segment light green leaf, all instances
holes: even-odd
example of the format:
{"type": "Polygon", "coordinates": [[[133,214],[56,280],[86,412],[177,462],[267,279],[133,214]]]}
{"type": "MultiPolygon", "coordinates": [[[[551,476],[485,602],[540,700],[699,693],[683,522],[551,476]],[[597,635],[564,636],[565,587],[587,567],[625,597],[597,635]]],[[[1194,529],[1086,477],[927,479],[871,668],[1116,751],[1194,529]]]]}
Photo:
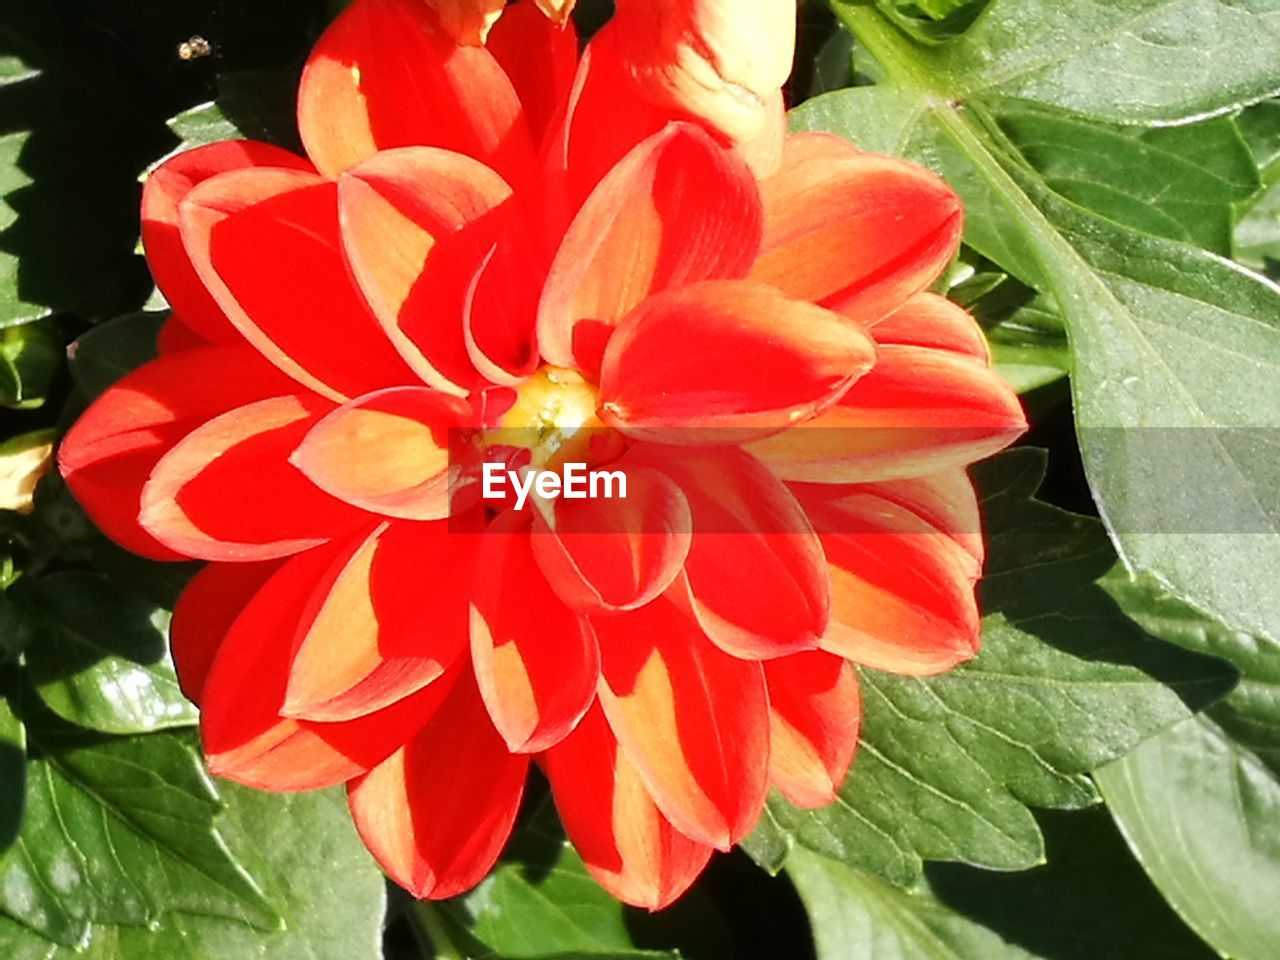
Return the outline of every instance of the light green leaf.
{"type": "Polygon", "coordinates": [[[123,592],[108,579],[91,573],[63,572],[21,585],[21,594],[37,625],[38,636],[25,652],[29,675],[42,700],[59,716],[79,726],[112,734],[142,733],[196,724],[197,711],[180,690],[167,650],[168,612],[133,594],[123,592]]]}
{"type": "Polygon", "coordinates": [[[1034,450],[1002,455],[976,469],[988,533],[989,561],[982,589],[983,645],[978,658],[941,676],[915,679],[862,670],[864,722],[858,757],[836,803],[815,812],[800,811],[775,796],[769,802],[765,820],[745,846],[754,858],[776,870],[792,847],[801,846],[904,885],[919,879],[922,859],[959,861],[1001,870],[1025,869],[1043,861],[1043,839],[1028,806],[1079,808],[1098,800],[1086,772],[1124,754],[1140,741],[1183,720],[1230,689],[1235,677],[1221,661],[1189,655],[1151,638],[1129,621],[1096,582],[1115,562],[1101,525],[1031,499],[1043,475],[1043,461],[1034,450]]]}
{"type": "Polygon", "coordinates": [[[64,360],[63,342],[56,325],[49,321],[37,321],[4,327],[0,331],[0,405],[16,409],[29,409],[39,407],[44,403],[54,377],[60,369],[64,360]]]}

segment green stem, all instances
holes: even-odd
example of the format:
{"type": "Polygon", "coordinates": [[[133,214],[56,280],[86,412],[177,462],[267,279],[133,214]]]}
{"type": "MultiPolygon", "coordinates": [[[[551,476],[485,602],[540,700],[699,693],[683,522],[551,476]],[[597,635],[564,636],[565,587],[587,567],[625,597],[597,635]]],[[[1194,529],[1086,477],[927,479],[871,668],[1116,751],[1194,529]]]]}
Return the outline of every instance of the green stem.
{"type": "Polygon", "coordinates": [[[415,904],[410,911],[415,922],[415,932],[425,935],[428,941],[423,947],[432,951],[430,955],[436,960],[467,960],[466,953],[456,945],[448,933],[446,925],[438,907],[429,902],[423,901],[415,904]]]}

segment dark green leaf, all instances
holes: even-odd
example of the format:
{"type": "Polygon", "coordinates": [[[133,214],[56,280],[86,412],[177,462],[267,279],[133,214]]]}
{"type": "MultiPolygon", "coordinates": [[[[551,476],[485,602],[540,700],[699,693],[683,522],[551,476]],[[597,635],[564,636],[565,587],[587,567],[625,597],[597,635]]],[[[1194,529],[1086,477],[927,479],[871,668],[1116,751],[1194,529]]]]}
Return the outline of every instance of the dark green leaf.
{"type": "Polygon", "coordinates": [[[94,399],[121,377],[156,356],[156,338],[161,326],[167,317],[167,313],[137,313],[114,319],[99,325],[78,338],[69,348],[70,370],[75,383],[88,399],[94,399]]]}
{"type": "Polygon", "coordinates": [[[24,585],[22,595],[38,626],[38,636],[25,652],[30,678],[43,701],[60,716],[77,725],[107,733],[126,734],[193,725],[197,719],[196,709],[181,692],[166,647],[169,613],[136,595],[124,591],[104,577],[91,573],[63,572],[24,585]]]}
{"type": "Polygon", "coordinates": [[[1235,676],[1221,661],[1186,654],[1147,636],[1128,620],[1096,582],[1115,563],[1101,524],[1031,499],[1043,474],[1043,459],[1033,451],[1018,451],[977,468],[989,541],[988,569],[983,584],[983,648],[977,659],[937,678],[912,679],[863,670],[864,725],[859,755],[836,803],[820,811],[802,812],[774,796],[764,822],[746,847],[762,864],[777,869],[790,846],[799,845],[905,885],[919,879],[923,859],[959,861],[999,869],[1024,869],[1043,861],[1043,841],[1028,806],[1077,808],[1097,801],[1088,773],[1227,692],[1235,676]]]}
{"type": "Polygon", "coordinates": [[[16,674],[12,668],[0,668],[0,854],[7,850],[17,838],[22,821],[25,801],[27,756],[25,726],[14,710],[11,700],[16,694],[16,674]]]}

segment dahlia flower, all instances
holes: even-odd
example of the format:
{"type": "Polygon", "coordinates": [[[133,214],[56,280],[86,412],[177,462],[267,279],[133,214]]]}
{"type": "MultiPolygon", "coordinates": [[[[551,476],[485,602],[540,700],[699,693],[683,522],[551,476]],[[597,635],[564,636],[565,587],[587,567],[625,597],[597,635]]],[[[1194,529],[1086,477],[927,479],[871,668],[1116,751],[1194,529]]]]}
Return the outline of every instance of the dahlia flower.
{"type": "MultiPolygon", "coordinates": [[[[211,771],[264,790],[304,790],[347,784],[354,823],[393,879],[419,897],[447,898],[481,881],[498,856],[516,817],[531,762],[546,774],[567,833],[597,880],[624,901],[658,909],[691,885],[714,850],[728,850],[754,827],[771,784],[803,807],[830,803],[854,756],[860,715],[855,663],[911,675],[941,671],[973,655],[979,638],[974,589],[983,562],[976,501],[963,466],[1008,445],[1026,427],[1016,397],[991,367],[981,331],[964,311],[928,291],[957,248],[962,214],[955,194],[929,172],[822,135],[785,136],[774,122],[748,141],[658,95],[627,58],[634,41],[625,15],[579,53],[576,37],[523,2],[506,10],[483,46],[458,44],[423,0],[356,0],[320,40],[302,76],[298,112],[305,158],[263,143],[222,142],[172,156],[145,183],[143,241],[156,282],[173,308],[154,359],[96,399],[61,444],[60,467],[84,508],[116,542],[152,558],[208,561],[181,597],[172,624],[173,653],[185,692],[201,706],[202,745],[211,771]],[[626,477],[626,499],[499,501],[480,495],[477,466],[497,461],[519,474],[577,462],[626,477]]],[[[669,3],[676,20],[700,5],[669,3]]]]}

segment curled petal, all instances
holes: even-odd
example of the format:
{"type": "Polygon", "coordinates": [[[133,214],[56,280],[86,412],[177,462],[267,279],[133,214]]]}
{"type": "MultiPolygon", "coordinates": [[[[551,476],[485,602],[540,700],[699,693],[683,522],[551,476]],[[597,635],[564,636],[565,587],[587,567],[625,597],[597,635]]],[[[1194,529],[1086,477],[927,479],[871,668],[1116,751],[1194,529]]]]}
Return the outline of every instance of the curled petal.
{"type": "Polygon", "coordinates": [[[808,517],[785,486],[765,467],[749,455],[735,449],[705,450],[639,445],[628,454],[627,464],[655,468],[676,482],[689,500],[693,523],[693,538],[685,566],[688,598],[694,617],[711,640],[732,655],[754,659],[782,656],[815,647],[827,627],[830,599],[823,550],[808,517]]]}
{"type": "Polygon", "coordinates": [[[651,294],[701,280],[744,277],[758,250],[762,227],[762,213],[757,186],[746,164],[720,148],[707,134],[690,124],[672,124],[639,145],[615,166],[588,198],[568,230],[556,256],[539,306],[538,333],[540,350],[549,363],[595,370],[612,327],[651,294]]]}
{"type": "Polygon", "coordinates": [[[390,705],[438,680],[466,649],[468,630],[467,592],[478,530],[453,532],[450,521],[429,523],[386,523],[340,556],[321,579],[301,620],[298,645],[292,662],[283,714],[297,718],[333,722],[363,716],[390,705]]]}
{"type": "Polygon", "coordinates": [[[533,162],[532,143],[516,92],[494,57],[483,46],[460,46],[445,32],[435,11],[422,0],[362,0],[349,6],[320,38],[304,70],[299,91],[298,127],[310,158],[324,175],[333,177],[382,150],[408,146],[436,146],[474,157],[508,176],[520,173],[533,162]]]}
{"type": "Polygon", "coordinates": [[[985,555],[985,549],[976,490],[965,471],[960,468],[954,468],[931,476],[866,484],[864,489],[917,515],[930,525],[954,539],[973,559],[973,577],[979,577],[985,555]]]}
{"type": "Polygon", "coordinates": [[[662,443],[699,445],[737,443],[782,431],[831,405],[876,363],[874,344],[860,329],[831,312],[807,302],[793,300],[764,285],[747,281],[710,281],[651,297],[628,316],[609,342],[601,369],[600,396],[604,421],[630,436],[662,443]]]}
{"type": "Polygon", "coordinates": [[[561,0],[538,0],[537,5],[523,2],[507,9],[488,37],[487,47],[510,79],[518,95],[536,143],[543,142],[572,88],[579,60],[579,39],[569,14],[574,3],[561,0]]]}
{"type": "Polygon", "coordinates": [[[694,0],[656,4],[635,0],[619,0],[615,20],[621,54],[635,80],[653,101],[697,117],[728,138],[746,141],[758,135],[768,120],[768,99],[784,84],[791,71],[795,45],[796,9],[791,0],[694,0]]]}
{"type": "Polygon", "coordinates": [[[497,237],[474,271],[463,302],[463,333],[468,358],[484,379],[494,384],[513,386],[528,378],[538,368],[539,358],[536,343],[536,311],[542,276],[537,263],[529,257],[529,244],[521,218],[521,210],[512,205],[500,212],[497,237]]]}
{"type": "Polygon", "coordinates": [[[511,753],[488,719],[473,679],[465,675],[419,734],[386,761],[350,786],[349,801],[356,827],[375,858],[393,879],[417,898],[444,899],[462,893],[480,881],[492,867],[508,837],[518,811],[529,763],[527,755],[511,753]]]}
{"type": "Polygon", "coordinates": [[[408,364],[428,385],[453,393],[464,393],[475,383],[476,373],[466,356],[462,322],[465,279],[482,252],[480,245],[468,241],[477,223],[510,196],[510,187],[492,170],[464,155],[429,147],[410,147],[380,153],[348,170],[339,179],[338,195],[343,245],[351,270],[380,325],[408,364]]]}
{"type": "Polygon", "coordinates": [[[856,750],[861,714],[861,706],[857,676],[849,662],[830,654],[814,651],[767,661],[764,666],[771,711],[770,780],[791,802],[807,810],[831,804],[850,767],[856,750]]]}
{"type": "Polygon", "coordinates": [[[210,343],[237,344],[239,336],[198,275],[180,237],[178,211],[180,203],[192,189],[212,177],[228,171],[253,167],[272,167],[306,171],[312,169],[304,159],[275,146],[249,141],[222,141],[175,154],[148,174],[144,182],[141,212],[141,236],[149,267],[158,287],[173,310],[201,339],[210,343]]]}
{"type": "Polygon", "coordinates": [[[915,296],[893,313],[874,324],[870,331],[877,344],[891,344],[932,348],[972,358],[983,366],[990,365],[990,351],[985,337],[977,321],[963,308],[941,296],[926,292],[915,296]]]}
{"type": "Polygon", "coordinates": [[[758,135],[735,146],[735,151],[748,165],[757,179],[762,180],[771,177],[781,169],[787,137],[788,124],[785,101],[782,91],[778,90],[766,102],[766,123],[758,135]]]}
{"type": "Polygon", "coordinates": [[[477,565],[477,581],[472,590],[471,624],[472,656],[479,687],[495,726],[513,752],[535,753],[556,744],[574,728],[593,701],[599,674],[599,648],[590,623],[566,607],[549,587],[534,561],[527,516],[512,511],[497,517],[485,535],[477,565]]]}
{"type": "Polygon", "coordinates": [[[602,650],[602,680],[598,695],[613,733],[662,813],[688,838],[726,851],[754,828],[762,808],[767,787],[769,743],[767,695],[761,665],[725,654],[707,640],[695,620],[663,597],[638,610],[595,620],[602,650]]]}
{"type": "Polygon", "coordinates": [[[189,433],[160,459],[142,491],[140,521],[145,530],[169,548],[196,559],[250,561],[273,559],[309,549],[351,529],[369,515],[322,492],[288,461],[289,454],[330,405],[314,396],[283,396],[253,403],[222,415],[189,433]]]}
{"type": "Polygon", "coordinates": [[[551,783],[556,806],[567,833],[592,876],[613,895],[631,905],[657,911],[669,905],[690,887],[707,863],[713,848],[683,836],[656,806],[639,775],[618,744],[598,706],[589,712],[572,734],[541,757],[541,763],[551,783]]]}
{"type": "MultiPolygon", "coordinates": [[[[832,601],[831,623],[821,642],[821,648],[869,667],[902,674],[916,675],[938,673],[971,658],[977,651],[981,629],[974,588],[977,573],[972,555],[958,542],[923,516],[881,494],[889,485],[873,487],[804,485],[793,488],[819,532],[829,565],[832,601]]],[[[907,488],[898,499],[908,501],[915,492],[907,488]]]]}
{"type": "Polygon", "coordinates": [[[158,460],[194,428],[228,410],[293,391],[293,383],[246,346],[193,349],[154,361],[126,375],[98,398],[67,433],[58,449],[59,468],[76,498],[103,532],[127,549],[155,559],[178,559],[184,555],[163,544],[139,525],[142,491],[158,460]]]}
{"type": "Polygon", "coordinates": [[[692,519],[687,498],[673,481],[654,470],[622,471],[627,484],[627,496],[610,499],[556,500],[551,518],[540,512],[535,515],[532,546],[535,560],[559,596],[573,609],[586,613],[607,613],[642,607],[664,592],[681,572],[692,542],[692,519]]]}
{"type": "Polygon", "coordinates": [[[780,171],[761,185],[766,214],[764,242],[751,277],[798,298],[823,303],[869,327],[930,284],[941,273],[958,246],[962,225],[961,202],[945,183],[927,170],[896,158],[864,153],[830,135],[810,134],[789,138],[780,171]]]}
{"type": "Polygon", "coordinates": [[[454,450],[461,451],[461,432],[470,420],[470,409],[465,400],[423,387],[400,387],[367,395],[333,410],[313,425],[291,456],[289,461],[320,489],[345,502],[376,513],[409,520],[437,520],[450,515],[451,497],[460,487],[465,464],[462,456],[453,456],[454,450]]]}
{"type": "Polygon", "coordinates": [[[339,228],[337,186],[307,172],[270,169],[250,169],[223,174],[206,181],[186,196],[179,208],[182,237],[201,279],[234,325],[262,354],[303,385],[335,400],[388,386],[418,381],[388,340],[349,277],[343,257],[339,228]]]}
{"type": "Polygon", "coordinates": [[[1026,431],[1026,419],[1016,394],[999,373],[964,354],[924,347],[881,343],[874,369],[859,381],[838,403],[820,416],[787,432],[752,444],[751,449],[784,479],[828,483],[852,483],[930,475],[979,460],[1008,446],[1026,431]]]}

